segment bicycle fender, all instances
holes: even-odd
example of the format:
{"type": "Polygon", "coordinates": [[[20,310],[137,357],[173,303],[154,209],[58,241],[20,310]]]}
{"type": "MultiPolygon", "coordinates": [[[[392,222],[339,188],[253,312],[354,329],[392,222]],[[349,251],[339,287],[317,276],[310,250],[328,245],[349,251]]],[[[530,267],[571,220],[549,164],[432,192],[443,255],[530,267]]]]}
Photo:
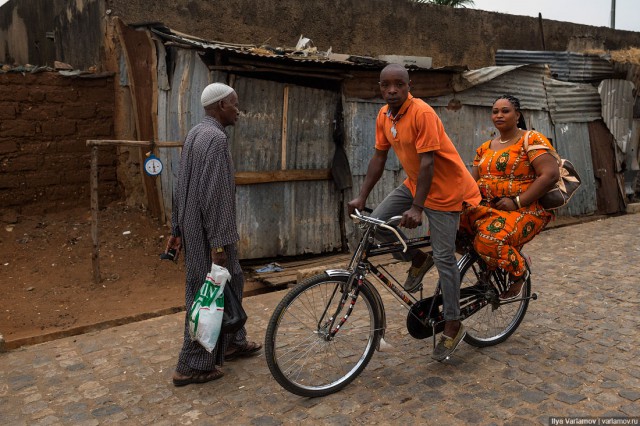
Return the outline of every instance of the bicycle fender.
{"type": "MultiPolygon", "coordinates": [[[[380,351],[380,343],[384,338],[385,333],[386,329],[386,315],[383,302],[381,296],[375,287],[375,286],[365,279],[364,284],[368,289],[373,296],[376,302],[377,307],[376,305],[375,309],[377,310],[378,316],[381,320],[380,330],[381,338],[378,342],[376,350],[380,351]]],[[[331,269],[329,270],[325,270],[325,273],[330,277],[338,277],[340,276],[348,278],[351,276],[351,272],[347,270],[343,269],[331,269]]]]}

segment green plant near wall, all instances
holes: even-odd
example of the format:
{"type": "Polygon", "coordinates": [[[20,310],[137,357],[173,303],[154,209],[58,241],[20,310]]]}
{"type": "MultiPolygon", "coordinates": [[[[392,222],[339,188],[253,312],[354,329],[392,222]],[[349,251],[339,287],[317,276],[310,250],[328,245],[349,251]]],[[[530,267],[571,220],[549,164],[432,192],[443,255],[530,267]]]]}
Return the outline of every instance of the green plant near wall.
{"type": "Polygon", "coordinates": [[[411,0],[420,3],[428,3],[446,6],[456,7],[460,7],[464,8],[474,6],[474,0],[411,0]]]}

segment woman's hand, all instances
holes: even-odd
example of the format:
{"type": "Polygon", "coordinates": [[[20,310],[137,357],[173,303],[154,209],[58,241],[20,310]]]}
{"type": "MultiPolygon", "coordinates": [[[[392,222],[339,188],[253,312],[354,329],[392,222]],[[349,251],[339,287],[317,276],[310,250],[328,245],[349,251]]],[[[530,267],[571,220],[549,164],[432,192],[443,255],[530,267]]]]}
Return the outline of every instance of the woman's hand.
{"type": "Polygon", "coordinates": [[[514,199],[507,197],[497,197],[491,201],[491,207],[499,210],[506,211],[515,211],[519,209],[514,199]]]}

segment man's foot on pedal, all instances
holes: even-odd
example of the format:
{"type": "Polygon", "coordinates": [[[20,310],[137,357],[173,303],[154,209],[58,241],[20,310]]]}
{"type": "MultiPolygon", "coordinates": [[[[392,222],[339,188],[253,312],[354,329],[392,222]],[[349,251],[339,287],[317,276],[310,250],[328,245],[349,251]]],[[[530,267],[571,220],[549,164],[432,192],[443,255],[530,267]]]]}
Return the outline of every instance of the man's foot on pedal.
{"type": "Polygon", "coordinates": [[[431,255],[427,253],[424,262],[419,267],[413,266],[409,268],[406,280],[403,286],[406,291],[412,293],[418,290],[422,284],[422,280],[427,271],[432,267],[434,263],[433,259],[431,255]]]}
{"type": "Polygon", "coordinates": [[[434,349],[431,358],[440,362],[443,361],[451,356],[458,346],[463,339],[466,334],[466,331],[463,324],[461,322],[455,337],[450,337],[444,334],[442,334],[438,343],[434,349]]]}

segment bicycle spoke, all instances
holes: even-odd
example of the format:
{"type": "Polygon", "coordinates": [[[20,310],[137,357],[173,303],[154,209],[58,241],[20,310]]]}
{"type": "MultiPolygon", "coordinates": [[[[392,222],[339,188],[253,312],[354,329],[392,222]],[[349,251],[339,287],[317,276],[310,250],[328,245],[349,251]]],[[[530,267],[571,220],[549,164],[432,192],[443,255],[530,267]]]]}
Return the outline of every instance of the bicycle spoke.
{"type": "Polygon", "coordinates": [[[341,302],[344,295],[339,286],[346,284],[347,277],[342,276],[337,280],[323,278],[326,274],[316,278],[318,282],[311,281],[285,297],[274,313],[267,332],[267,362],[275,378],[286,388],[301,395],[315,395],[328,393],[330,389],[341,387],[353,379],[364,367],[370,358],[375,348],[380,327],[375,327],[375,315],[372,305],[373,298],[360,291],[354,304],[341,302]],[[348,312],[350,314],[335,335],[331,336],[328,327],[336,327],[348,312]],[[326,323],[332,315],[337,315],[335,324],[326,323]],[[336,314],[341,303],[340,313],[336,314]]]}
{"type": "MultiPolygon", "coordinates": [[[[501,343],[513,333],[520,323],[526,311],[528,304],[528,300],[516,301],[509,303],[501,303],[497,297],[507,289],[508,275],[505,271],[497,270],[488,274],[483,272],[480,261],[476,259],[472,264],[464,266],[461,272],[461,295],[477,290],[477,301],[483,301],[484,306],[478,309],[466,318],[464,322],[467,332],[466,342],[481,347],[501,343]]],[[[526,282],[525,296],[530,290],[530,283],[526,282]]],[[[469,298],[462,299],[463,305],[468,300],[474,300],[473,295],[469,298]]]]}

